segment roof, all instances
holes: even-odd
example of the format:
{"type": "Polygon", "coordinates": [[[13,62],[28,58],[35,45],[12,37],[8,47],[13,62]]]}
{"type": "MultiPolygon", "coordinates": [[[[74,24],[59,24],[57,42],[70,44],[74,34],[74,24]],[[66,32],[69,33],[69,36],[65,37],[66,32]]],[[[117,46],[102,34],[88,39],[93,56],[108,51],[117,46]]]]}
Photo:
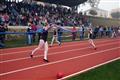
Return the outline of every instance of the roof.
{"type": "Polygon", "coordinates": [[[76,6],[87,1],[88,0],[37,0],[35,1],[47,2],[45,3],[49,3],[53,4],[51,3],[56,4],[63,5],[67,6],[72,7],[76,6]]]}

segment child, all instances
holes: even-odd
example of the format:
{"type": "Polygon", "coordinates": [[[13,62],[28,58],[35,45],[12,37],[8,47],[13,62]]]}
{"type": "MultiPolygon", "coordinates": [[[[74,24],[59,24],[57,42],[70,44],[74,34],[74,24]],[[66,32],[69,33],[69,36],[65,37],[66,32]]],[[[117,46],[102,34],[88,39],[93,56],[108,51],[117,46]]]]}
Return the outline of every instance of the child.
{"type": "Polygon", "coordinates": [[[46,24],[42,31],[41,35],[41,39],[40,39],[38,47],[33,50],[30,56],[32,57],[30,58],[33,58],[33,54],[38,50],[42,48],[44,48],[44,56],[43,60],[46,62],[49,62],[47,55],[48,53],[48,44],[47,40],[48,34],[48,30],[52,27],[50,26],[47,24],[46,24]]]}
{"type": "Polygon", "coordinates": [[[89,41],[88,39],[89,42],[94,48],[96,51],[96,47],[93,41],[93,32],[92,28],[89,28],[88,31],[88,37],[89,41]]]}

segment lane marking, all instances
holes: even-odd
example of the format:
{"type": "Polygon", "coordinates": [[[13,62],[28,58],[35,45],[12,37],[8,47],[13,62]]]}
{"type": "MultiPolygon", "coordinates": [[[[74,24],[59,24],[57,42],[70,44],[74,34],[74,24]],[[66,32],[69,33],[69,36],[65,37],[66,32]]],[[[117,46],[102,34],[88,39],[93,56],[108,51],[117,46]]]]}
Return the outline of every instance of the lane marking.
{"type": "Polygon", "coordinates": [[[98,67],[106,64],[120,59],[120,57],[113,59],[108,61],[94,66],[80,71],[69,75],[64,77],[60,79],[56,79],[59,80],[64,80],[68,78],[72,77],[79,74],[83,73],[92,69],[94,69],[98,67]]]}
{"type": "MultiPolygon", "coordinates": [[[[5,50],[9,50],[20,49],[18,48],[23,49],[21,48],[26,49],[33,48],[38,46],[38,44],[35,44],[37,45],[23,47],[19,47],[13,48],[3,49],[0,51],[5,50]]],[[[76,43],[80,41],[75,41],[77,42],[68,42],[62,43],[66,45],[67,44],[72,43],[76,43]]],[[[16,51],[12,52],[15,53],[15,52],[16,51]]],[[[57,45],[56,43],[55,45],[57,45]]],[[[9,53],[8,51],[7,53],[9,53]]],[[[2,54],[4,54],[3,52],[2,54]]],[[[117,40],[117,39],[116,38],[116,40],[117,40]]],[[[112,41],[112,40],[111,39],[111,41],[112,41]]],[[[84,40],[84,42],[85,42],[85,41],[84,40]]],[[[55,48],[55,47],[54,46],[54,48],[55,48]]],[[[6,53],[6,52],[5,51],[5,53],[6,53]]],[[[1,54],[0,53],[0,55],[1,55],[1,54]]]]}
{"type": "MultiPolygon", "coordinates": [[[[31,51],[33,50],[24,50],[26,51],[22,51],[16,52],[7,53],[3,54],[5,53],[0,54],[0,56],[3,55],[1,56],[6,55],[7,55],[19,53],[31,51]]],[[[74,45],[71,44],[71,45],[62,46],[62,48],[64,47],[76,46],[74,45]]],[[[50,48],[51,49],[61,48],[61,47],[57,47],[59,46],[50,48]]],[[[81,45],[87,44],[88,43],[85,43],[81,45]]],[[[79,45],[81,44],[77,44],[75,45],[79,45]]],[[[42,48],[41,50],[43,50],[42,48]]],[[[107,41],[106,40],[106,42],[107,42],[107,41]]],[[[37,46],[36,45],[36,47],[37,47],[37,46]]]]}
{"type": "MultiPolygon", "coordinates": [[[[55,53],[52,53],[52,52],[48,54],[49,57],[50,55],[60,54],[60,53],[71,52],[71,51],[84,50],[84,49],[88,49],[89,47],[84,47],[79,49],[65,50],[65,51],[61,51],[61,52],[55,52],[55,53]],[[51,53],[52,53],[52,54],[51,53]]],[[[24,58],[10,59],[10,60],[4,60],[4,61],[0,61],[0,65],[1,63],[5,63],[5,62],[13,62],[13,61],[19,61],[20,60],[30,59],[30,57],[23,57],[24,58]]],[[[113,42],[113,43],[103,44],[98,46],[98,47],[107,46],[107,45],[112,45],[112,44],[115,44],[119,42],[113,42]]],[[[34,56],[34,58],[42,57],[43,56],[43,54],[41,55],[34,56]]]]}
{"type": "Polygon", "coordinates": [[[69,58],[65,59],[52,62],[40,65],[33,66],[21,69],[11,71],[3,73],[0,74],[0,76],[9,75],[10,74],[19,72],[24,71],[31,69],[34,69],[40,67],[54,64],[66,61],[73,60],[74,59],[86,57],[92,55],[105,52],[115,50],[120,48],[120,47],[114,47],[116,48],[112,48],[104,50],[91,53],[85,55],[74,57],[69,58]]]}
{"type": "MultiPolygon", "coordinates": [[[[31,50],[27,50],[23,51],[12,52],[8,53],[10,52],[0,54],[0,56],[9,55],[19,53],[33,51],[31,50]]],[[[76,46],[72,44],[70,45],[62,46],[62,48],[65,47],[74,46],[76,46]]],[[[110,42],[114,40],[108,40],[106,41],[101,41],[97,43],[104,42],[110,42]]],[[[59,47],[52,47],[54,48],[50,48],[52,49],[61,48],[59,47]]],[[[83,45],[88,43],[82,43],[82,44],[83,45]]],[[[75,44],[77,45],[81,45],[81,44],[75,44]]],[[[42,48],[41,50],[43,50],[42,48]]],[[[36,47],[37,47],[37,46],[36,45],[36,47]]]]}

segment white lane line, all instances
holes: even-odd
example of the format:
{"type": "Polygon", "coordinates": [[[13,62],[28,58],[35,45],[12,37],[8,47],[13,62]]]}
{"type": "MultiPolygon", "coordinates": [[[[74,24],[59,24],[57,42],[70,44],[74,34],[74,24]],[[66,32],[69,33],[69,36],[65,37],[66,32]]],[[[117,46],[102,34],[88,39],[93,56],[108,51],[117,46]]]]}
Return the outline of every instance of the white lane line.
{"type": "Polygon", "coordinates": [[[92,55],[105,52],[113,50],[119,49],[120,47],[114,47],[116,48],[112,48],[104,50],[91,53],[85,55],[79,56],[74,57],[65,59],[52,62],[40,65],[38,65],[34,66],[21,69],[11,71],[3,73],[0,74],[0,76],[8,75],[14,73],[23,71],[36,68],[40,67],[54,64],[62,62],[71,60],[79,58],[81,58],[92,55]]]}
{"type": "Polygon", "coordinates": [[[29,52],[33,50],[26,50],[24,51],[20,51],[7,53],[3,54],[5,53],[0,54],[0,56],[9,55],[19,53],[29,52]]]}
{"type": "MultiPolygon", "coordinates": [[[[79,50],[83,50],[88,48],[90,47],[83,47],[85,48],[75,49],[69,50],[58,52],[57,52],[50,54],[50,53],[47,55],[53,55],[63,53],[73,51],[79,50]]],[[[31,58],[29,57],[23,57],[25,58],[12,59],[10,60],[0,61],[0,63],[10,62],[15,61],[27,59],[31,58]]],[[[38,56],[34,56],[34,58],[41,57],[44,55],[36,55],[38,56]]]]}
{"type": "MultiPolygon", "coordinates": [[[[62,53],[69,52],[73,51],[82,50],[89,48],[90,47],[82,47],[84,48],[76,49],[68,50],[59,52],[51,53],[47,54],[49,55],[53,55],[62,53]]],[[[29,57],[25,57],[21,58],[13,59],[8,60],[0,61],[0,63],[10,62],[15,61],[27,59],[31,58],[29,57]]],[[[96,47],[100,47],[110,45],[118,43],[119,42],[115,42],[113,43],[103,44],[96,47]]],[[[38,56],[34,56],[34,58],[41,57],[44,55],[36,55],[38,56]]]]}
{"type": "MultiPolygon", "coordinates": [[[[17,51],[13,52],[6,53],[4,54],[5,53],[0,54],[0,56],[9,55],[19,53],[25,52],[29,52],[33,50],[26,50],[24,51],[19,51],[15,52],[17,51]]],[[[61,48],[62,47],[62,48],[72,46],[81,45],[81,44],[75,44],[77,45],[70,44],[72,45],[69,45],[58,47],[52,47],[51,49],[61,48]]],[[[107,41],[101,41],[97,43],[104,42],[110,42],[114,40],[109,40],[107,41]]],[[[86,44],[88,43],[82,43],[82,45],[86,44]]]]}
{"type": "MultiPolygon", "coordinates": [[[[0,56],[13,54],[19,53],[33,51],[31,50],[24,50],[26,51],[22,51],[16,52],[6,53],[4,54],[5,53],[0,54],[0,56]]],[[[50,49],[62,48],[66,47],[77,46],[75,45],[71,45],[73,44],[69,45],[68,45],[60,47],[53,47],[50,49]]],[[[81,45],[87,44],[88,43],[85,43],[81,45]]],[[[76,44],[79,45],[81,44],[76,44]]],[[[43,50],[42,48],[41,50],[43,50]]],[[[106,40],[106,42],[107,42],[107,41],[106,40]]]]}
{"type": "MultiPolygon", "coordinates": [[[[38,45],[34,45],[32,46],[20,47],[18,47],[14,48],[16,47],[12,48],[2,49],[3,50],[12,50],[20,48],[22,49],[22,48],[26,49],[27,48],[32,48],[37,46],[38,45]]],[[[68,42],[63,42],[63,46],[65,44],[74,43],[81,42],[85,42],[87,39],[84,41],[80,41],[68,42]]],[[[102,41],[107,39],[96,39],[96,41],[102,41]]],[[[107,40],[114,40],[114,39],[107,38],[109,39],[107,40]]],[[[115,40],[118,40],[117,37],[115,40]]]]}
{"type": "MultiPolygon", "coordinates": [[[[26,50],[24,51],[14,52],[3,54],[5,53],[1,54],[0,53],[1,56],[6,55],[14,54],[19,53],[33,51],[31,50],[26,50]]],[[[73,46],[77,46],[75,45],[65,45],[67,46],[57,47],[50,48],[52,49],[61,48],[73,46]]],[[[76,44],[79,45],[81,44],[76,44]]],[[[42,48],[41,50],[43,50],[42,48]]],[[[83,45],[83,44],[82,43],[82,45],[83,45]]]]}
{"type": "Polygon", "coordinates": [[[71,77],[82,73],[90,70],[98,67],[106,64],[117,60],[120,59],[120,57],[113,59],[100,64],[94,66],[80,71],[69,75],[64,77],[60,79],[56,79],[59,80],[64,80],[71,77]]]}
{"type": "MultiPolygon", "coordinates": [[[[25,49],[34,48],[38,46],[36,45],[34,46],[29,46],[23,47],[19,47],[21,50],[22,48],[25,49]]],[[[63,43],[63,45],[66,44],[64,45],[71,43],[78,43],[80,41],[75,41],[77,42],[71,42],[63,43]]],[[[11,50],[17,49],[19,48],[18,47],[16,48],[4,49],[3,49],[0,51],[5,50],[10,50],[13,49],[11,50]]],[[[20,53],[24,51],[18,52],[15,51],[10,53],[20,53]]],[[[11,54],[8,52],[5,54],[4,53],[0,54],[1,55],[11,54]]],[[[56,48],[58,47],[54,47],[52,48],[56,48]]],[[[109,39],[109,41],[110,41],[110,40],[109,39]]],[[[111,41],[112,41],[112,40],[111,39],[111,41]]],[[[85,41],[84,40],[84,42],[85,42],[85,41]]],[[[56,43],[56,45],[57,45],[57,44],[56,43]]],[[[25,51],[26,53],[26,50],[25,51]]],[[[28,49],[28,51],[29,51],[29,50],[28,49]]]]}

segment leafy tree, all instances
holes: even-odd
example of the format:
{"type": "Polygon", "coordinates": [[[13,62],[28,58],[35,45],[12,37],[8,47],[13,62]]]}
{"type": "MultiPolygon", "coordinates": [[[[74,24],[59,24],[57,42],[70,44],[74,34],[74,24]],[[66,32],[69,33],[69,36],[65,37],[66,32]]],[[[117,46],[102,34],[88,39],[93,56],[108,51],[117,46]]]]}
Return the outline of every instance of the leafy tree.
{"type": "Polygon", "coordinates": [[[93,10],[90,10],[89,14],[93,15],[97,15],[97,11],[93,10]]]}
{"type": "Polygon", "coordinates": [[[111,14],[112,18],[120,19],[120,12],[112,12],[111,14]]]}

